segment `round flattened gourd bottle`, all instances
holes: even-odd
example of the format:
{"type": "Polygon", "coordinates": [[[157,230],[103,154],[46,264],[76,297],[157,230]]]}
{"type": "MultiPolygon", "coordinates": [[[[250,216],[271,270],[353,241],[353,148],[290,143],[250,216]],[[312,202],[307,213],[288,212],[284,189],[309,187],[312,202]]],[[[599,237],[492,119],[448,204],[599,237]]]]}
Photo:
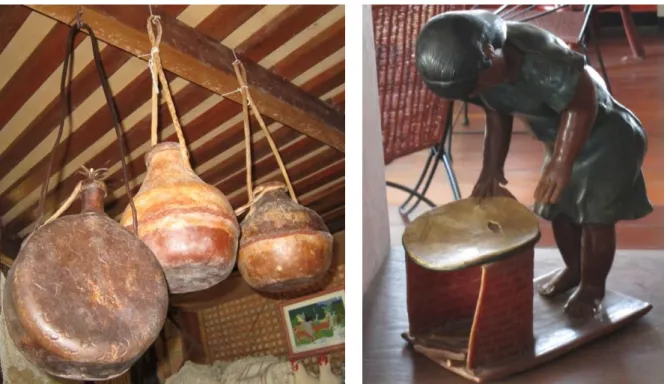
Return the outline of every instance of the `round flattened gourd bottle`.
{"type": "Polygon", "coordinates": [[[249,211],[241,224],[241,236],[238,263],[239,270],[247,283],[257,290],[268,292],[284,292],[308,286],[320,280],[329,269],[332,261],[333,238],[321,217],[314,211],[295,202],[288,196],[285,184],[278,182],[271,182],[258,186],[253,192],[254,199],[249,211]]]}
{"type": "MultiPolygon", "coordinates": [[[[164,142],[154,145],[146,156],[147,173],[139,192],[134,198],[137,213],[138,227],[138,236],[144,241],[157,257],[164,270],[171,294],[179,294],[203,290],[216,284],[228,277],[235,265],[240,228],[233,210],[225,195],[216,188],[204,182],[192,169],[187,159],[182,156],[182,150],[178,143],[164,142]]],[[[121,224],[129,229],[132,225],[132,213],[128,205],[122,216],[121,224]]]]}
{"type": "Polygon", "coordinates": [[[26,358],[37,367],[54,376],[77,380],[107,380],[124,374],[157,338],[166,318],[168,303],[168,289],[162,269],[150,249],[132,233],[121,226],[103,211],[106,184],[92,176],[82,183],[80,194],[82,205],[81,213],[61,217],[38,228],[24,243],[8,274],[3,296],[3,313],[11,339],[26,358]]]}

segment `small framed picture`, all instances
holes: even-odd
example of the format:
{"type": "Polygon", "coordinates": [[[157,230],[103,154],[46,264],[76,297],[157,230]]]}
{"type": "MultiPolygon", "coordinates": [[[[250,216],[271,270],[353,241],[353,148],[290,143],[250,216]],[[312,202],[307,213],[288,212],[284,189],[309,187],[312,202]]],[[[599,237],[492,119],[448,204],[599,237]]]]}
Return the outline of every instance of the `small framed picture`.
{"type": "Polygon", "coordinates": [[[335,287],[312,295],[280,303],[279,308],[288,344],[288,352],[291,359],[296,359],[325,354],[335,350],[344,349],[345,339],[345,287],[335,287]]]}

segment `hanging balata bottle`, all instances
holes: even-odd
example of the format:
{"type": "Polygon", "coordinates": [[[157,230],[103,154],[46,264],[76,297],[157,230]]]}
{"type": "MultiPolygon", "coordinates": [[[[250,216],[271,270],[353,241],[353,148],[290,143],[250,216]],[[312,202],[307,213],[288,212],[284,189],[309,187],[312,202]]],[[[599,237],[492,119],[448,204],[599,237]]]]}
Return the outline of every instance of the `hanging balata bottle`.
{"type": "MultiPolygon", "coordinates": [[[[192,169],[188,161],[182,155],[181,147],[176,142],[163,142],[152,147],[146,156],[147,173],[139,192],[134,198],[138,219],[138,236],[151,248],[163,267],[168,283],[170,292],[176,294],[202,290],[210,287],[225,279],[231,272],[235,264],[240,230],[235,214],[225,195],[216,188],[202,181],[192,169]]],[[[121,218],[121,224],[128,228],[132,227],[132,217],[129,205],[121,218]]]]}
{"type": "Polygon", "coordinates": [[[254,200],[246,216],[241,224],[242,233],[238,261],[239,270],[247,283],[257,290],[268,292],[284,292],[306,287],[322,279],[330,267],[332,258],[333,238],[321,217],[314,211],[295,202],[288,196],[285,184],[280,182],[270,182],[258,186],[253,192],[254,200]]]}
{"type": "Polygon", "coordinates": [[[82,205],[81,213],[61,217],[40,227],[26,240],[9,272],[3,296],[3,311],[11,338],[27,359],[39,368],[54,376],[77,380],[106,380],[120,375],[127,371],[157,338],[166,318],[168,302],[168,291],[165,277],[157,260],[149,248],[132,233],[121,226],[103,211],[106,186],[92,171],[82,185],[80,193],[82,205]]]}

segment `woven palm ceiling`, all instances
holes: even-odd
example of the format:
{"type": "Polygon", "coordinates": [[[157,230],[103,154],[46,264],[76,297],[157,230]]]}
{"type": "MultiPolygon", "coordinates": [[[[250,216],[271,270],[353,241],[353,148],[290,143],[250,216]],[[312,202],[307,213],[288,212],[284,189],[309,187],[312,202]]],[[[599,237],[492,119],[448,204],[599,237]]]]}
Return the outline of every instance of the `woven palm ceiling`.
{"type": "MultiPolygon", "coordinates": [[[[248,83],[285,163],[300,203],[317,211],[333,231],[342,229],[344,221],[344,147],[326,138],[343,136],[345,92],[344,5],[157,5],[151,10],[160,15],[164,30],[161,56],[190,152],[194,170],[207,182],[219,188],[236,208],[246,202],[244,138],[240,101],[221,97],[225,89],[215,88],[216,75],[204,80],[192,69],[231,68],[229,49],[234,51],[248,68],[248,83]],[[183,52],[201,60],[179,61],[173,59],[183,52]]],[[[59,96],[59,85],[72,6],[40,6],[2,5],[0,10],[0,201],[4,253],[14,257],[19,240],[27,234],[36,218],[39,192],[62,113],[59,96]]],[[[71,115],[56,153],[53,175],[50,180],[46,213],[53,213],[68,196],[81,178],[76,172],[81,165],[91,168],[109,167],[107,213],[116,220],[127,204],[122,178],[119,153],[111,118],[94,64],[89,36],[79,32],[76,39],[71,86],[71,115]]],[[[149,53],[150,44],[144,28],[149,10],[147,5],[124,6],[84,6],[82,19],[90,25],[100,41],[101,55],[125,134],[132,191],[136,194],[145,174],[144,156],[150,145],[151,97],[151,76],[145,60],[137,52],[149,53]]],[[[253,135],[253,177],[255,183],[282,179],[265,136],[255,120],[251,119],[253,135]]],[[[161,140],[177,141],[166,105],[161,99],[159,126],[161,140]]],[[[78,201],[65,214],[77,213],[80,208],[78,201]]],[[[238,87],[231,82],[219,83],[231,91],[238,87]]]]}

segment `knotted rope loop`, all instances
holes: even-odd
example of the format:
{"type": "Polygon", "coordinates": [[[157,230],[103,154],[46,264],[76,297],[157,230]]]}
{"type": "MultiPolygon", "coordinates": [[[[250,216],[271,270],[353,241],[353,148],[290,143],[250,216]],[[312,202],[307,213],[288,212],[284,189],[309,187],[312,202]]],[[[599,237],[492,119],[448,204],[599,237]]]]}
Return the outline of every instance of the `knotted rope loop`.
{"type": "MultiPolygon", "coordinates": [[[[251,141],[248,108],[250,108],[265,134],[266,138],[269,143],[285,181],[285,183],[291,198],[294,202],[298,203],[294,190],[279,152],[263,119],[253,100],[247,84],[247,72],[242,62],[233,53],[236,59],[233,64],[242,97],[244,124],[246,155],[246,173],[249,202],[256,201],[256,198],[253,199],[252,184],[252,176],[251,172],[252,164],[250,147],[251,141]]],[[[241,212],[245,211],[244,207],[238,208],[241,212]]]]}
{"type": "Polygon", "coordinates": [[[68,198],[58,210],[41,225],[43,226],[55,220],[61,216],[67,209],[69,209],[78,196],[81,191],[83,186],[83,182],[89,180],[97,180],[102,181],[106,176],[107,168],[94,169],[92,168],[86,168],[85,166],[81,165],[77,173],[84,175],[86,178],[86,180],[82,180],[78,182],[74,189],[68,198]]]}
{"type": "Polygon", "coordinates": [[[280,190],[286,190],[286,186],[281,183],[270,183],[272,184],[262,185],[256,188],[252,193],[251,197],[248,202],[244,205],[240,207],[235,210],[235,214],[238,216],[242,215],[245,211],[258,201],[267,193],[271,191],[280,190]]]}
{"type": "Polygon", "coordinates": [[[162,38],[162,28],[159,15],[150,15],[147,21],[147,31],[152,47],[150,54],[150,59],[148,62],[153,81],[152,109],[151,132],[151,146],[158,144],[157,126],[158,128],[158,95],[161,91],[158,87],[158,79],[162,89],[163,93],[178,139],[181,151],[181,155],[184,166],[191,169],[188,150],[172,97],[166,77],[161,63],[159,46],[162,38]],[[155,27],[155,32],[152,28],[155,27]]]}

